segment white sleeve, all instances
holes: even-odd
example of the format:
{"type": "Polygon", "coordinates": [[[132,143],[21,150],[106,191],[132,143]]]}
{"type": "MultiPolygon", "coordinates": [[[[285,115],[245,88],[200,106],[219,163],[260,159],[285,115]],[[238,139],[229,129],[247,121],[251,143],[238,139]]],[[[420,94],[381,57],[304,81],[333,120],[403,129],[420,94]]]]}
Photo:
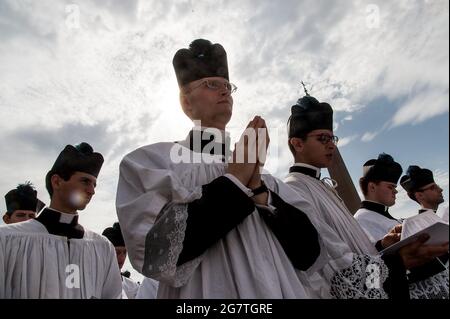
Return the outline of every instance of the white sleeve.
{"type": "Polygon", "coordinates": [[[340,299],[363,298],[387,298],[387,294],[383,289],[383,284],[388,276],[389,272],[387,267],[378,255],[374,256],[366,254],[356,254],[351,249],[322,218],[320,213],[315,205],[307,200],[308,196],[301,190],[295,189],[279,180],[274,178],[265,180],[266,185],[283,199],[287,203],[295,207],[307,215],[309,219],[317,230],[319,236],[320,252],[319,256],[311,267],[302,273],[310,283],[310,287],[315,294],[315,298],[336,298],[340,299]],[[379,274],[379,281],[374,289],[367,289],[367,283],[371,273],[367,271],[372,267],[377,270],[377,274],[379,274]]]}
{"type": "Polygon", "coordinates": [[[441,218],[446,222],[449,223],[449,207],[447,207],[442,214],[441,218]]]}
{"type": "Polygon", "coordinates": [[[122,293],[122,285],[121,276],[116,257],[115,249],[111,243],[107,243],[109,244],[109,249],[105,260],[107,260],[107,264],[105,276],[104,283],[102,291],[102,299],[121,299],[122,293]]]}
{"type": "Polygon", "coordinates": [[[142,282],[138,290],[136,297],[136,299],[156,299],[157,297],[158,286],[158,282],[150,278],[145,277],[142,282]]]}
{"type": "Polygon", "coordinates": [[[375,220],[367,216],[360,215],[356,216],[355,214],[355,218],[358,222],[361,227],[367,235],[367,236],[374,245],[380,240],[382,240],[385,235],[390,231],[389,226],[386,230],[386,225],[382,224],[379,220],[375,220]]]}
{"type": "Polygon", "coordinates": [[[202,186],[189,190],[181,183],[179,178],[169,166],[170,158],[164,157],[165,151],[153,146],[139,149],[125,157],[120,164],[120,171],[116,202],[116,207],[119,220],[131,263],[135,269],[146,276],[175,285],[182,285],[191,273],[185,269],[191,266],[191,271],[195,266],[196,260],[186,263],[180,270],[176,265],[182,246],[187,217],[187,204],[202,196],[202,186]]]}

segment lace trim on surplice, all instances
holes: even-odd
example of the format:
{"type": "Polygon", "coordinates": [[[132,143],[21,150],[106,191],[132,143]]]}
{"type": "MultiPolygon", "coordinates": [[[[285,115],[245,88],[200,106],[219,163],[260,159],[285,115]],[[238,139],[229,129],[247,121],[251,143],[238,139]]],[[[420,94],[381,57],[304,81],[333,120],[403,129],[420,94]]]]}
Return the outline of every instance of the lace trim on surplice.
{"type": "Polygon", "coordinates": [[[383,288],[383,284],[388,277],[389,270],[381,258],[367,255],[354,255],[352,264],[348,267],[343,269],[335,274],[331,280],[331,294],[333,298],[342,299],[386,299],[389,297],[383,288]]]}
{"type": "Polygon", "coordinates": [[[193,272],[201,262],[201,256],[196,258],[177,267],[177,261],[182,250],[186,227],[186,223],[188,215],[188,204],[171,204],[163,209],[163,214],[157,221],[146,236],[144,265],[142,271],[144,275],[175,287],[180,287],[186,284],[193,272]]]}

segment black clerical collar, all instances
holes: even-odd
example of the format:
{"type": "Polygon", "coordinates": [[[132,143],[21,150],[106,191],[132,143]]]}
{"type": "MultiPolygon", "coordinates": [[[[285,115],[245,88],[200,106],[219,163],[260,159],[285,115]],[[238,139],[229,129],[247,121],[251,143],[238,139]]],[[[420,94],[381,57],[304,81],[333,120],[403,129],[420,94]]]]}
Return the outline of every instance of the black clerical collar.
{"type": "Polygon", "coordinates": [[[387,218],[394,220],[397,220],[389,214],[388,209],[385,205],[371,201],[368,201],[366,200],[361,202],[361,208],[363,208],[377,213],[387,218]]]}
{"type": "Polygon", "coordinates": [[[315,167],[314,166],[302,163],[297,163],[293,165],[295,166],[290,167],[289,172],[290,173],[300,173],[318,179],[320,179],[321,173],[320,174],[320,169],[315,167]]]}
{"type": "Polygon", "coordinates": [[[422,208],[420,209],[419,210],[419,214],[432,210],[435,214],[436,212],[436,210],[422,208]]]}
{"type": "Polygon", "coordinates": [[[83,238],[84,234],[84,230],[82,226],[78,224],[78,214],[68,214],[60,212],[50,208],[45,208],[36,218],[37,221],[44,225],[49,233],[55,235],[64,236],[70,238],[83,238]]]}
{"type": "Polygon", "coordinates": [[[220,155],[226,158],[230,153],[229,149],[230,143],[230,138],[228,133],[221,131],[220,130],[220,134],[225,136],[217,136],[218,133],[216,129],[210,130],[206,129],[194,129],[190,131],[188,137],[189,149],[194,152],[199,153],[208,153],[212,155],[220,155]]]}

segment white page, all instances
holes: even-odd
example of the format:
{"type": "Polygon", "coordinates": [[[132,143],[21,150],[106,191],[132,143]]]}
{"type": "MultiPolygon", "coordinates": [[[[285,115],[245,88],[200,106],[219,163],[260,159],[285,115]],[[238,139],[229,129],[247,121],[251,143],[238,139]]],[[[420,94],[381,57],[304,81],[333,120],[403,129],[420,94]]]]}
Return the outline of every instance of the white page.
{"type": "Polygon", "coordinates": [[[442,244],[449,241],[449,223],[444,221],[431,210],[406,219],[403,221],[401,240],[380,252],[383,254],[392,254],[402,247],[416,240],[420,234],[427,233],[431,238],[424,244],[431,245],[435,245],[442,244]]]}
{"type": "Polygon", "coordinates": [[[406,219],[403,222],[401,237],[401,240],[405,239],[432,225],[439,222],[443,222],[441,218],[435,214],[433,210],[429,210],[429,211],[422,213],[406,219]]]}

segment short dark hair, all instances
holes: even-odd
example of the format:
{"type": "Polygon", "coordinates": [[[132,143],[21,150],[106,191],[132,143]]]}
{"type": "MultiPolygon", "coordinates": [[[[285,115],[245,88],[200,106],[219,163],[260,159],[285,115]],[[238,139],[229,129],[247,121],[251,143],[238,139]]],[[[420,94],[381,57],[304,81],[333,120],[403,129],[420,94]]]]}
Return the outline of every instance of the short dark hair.
{"type": "Polygon", "coordinates": [[[296,154],[295,149],[291,143],[290,144],[290,139],[295,137],[298,138],[303,139],[301,140],[306,141],[308,132],[304,131],[301,131],[300,128],[296,127],[296,122],[291,120],[293,116],[289,117],[289,118],[287,122],[288,132],[288,146],[290,150],[294,157],[295,157],[296,154]]]}
{"type": "Polygon", "coordinates": [[[410,191],[412,192],[407,192],[408,197],[414,201],[420,204],[416,198],[415,193],[417,191],[410,191]]]}
{"type": "Polygon", "coordinates": [[[47,174],[45,180],[46,188],[51,198],[53,194],[53,189],[51,181],[51,177],[56,174],[57,175],[63,179],[64,181],[68,181],[75,172],[76,171],[57,172],[50,170],[47,174]]]}
{"type": "Polygon", "coordinates": [[[368,193],[368,184],[371,182],[375,183],[377,185],[382,181],[376,180],[368,180],[367,178],[363,177],[362,176],[359,180],[359,184],[364,196],[366,196],[368,193]]]}
{"type": "MultiPolygon", "coordinates": [[[[294,157],[295,157],[296,154],[294,146],[290,143],[290,139],[295,137],[292,137],[288,139],[288,145],[290,150],[294,157]]],[[[303,136],[296,136],[296,138],[300,138],[301,140],[306,141],[308,137],[307,138],[306,134],[303,136]]]]}

